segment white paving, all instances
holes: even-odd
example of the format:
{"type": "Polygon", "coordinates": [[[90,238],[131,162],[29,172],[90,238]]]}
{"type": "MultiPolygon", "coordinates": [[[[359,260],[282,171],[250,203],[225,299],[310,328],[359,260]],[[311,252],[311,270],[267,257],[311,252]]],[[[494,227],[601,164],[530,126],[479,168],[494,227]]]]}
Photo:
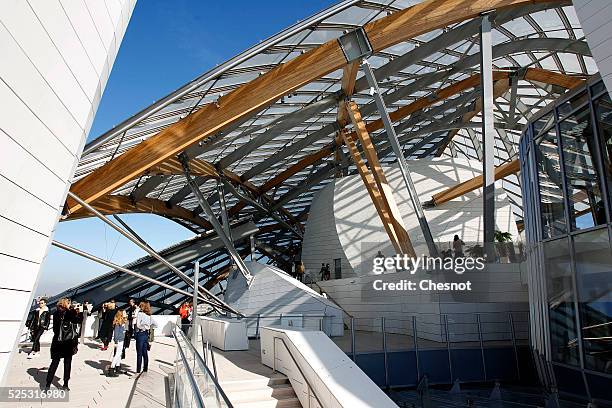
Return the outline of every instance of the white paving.
{"type": "MultiPolygon", "coordinates": [[[[85,344],[79,346],[79,352],[73,357],[70,384],[69,402],[45,402],[41,401],[31,402],[0,403],[1,407],[33,407],[50,406],[55,408],[68,407],[167,407],[167,373],[172,371],[176,353],[173,339],[168,337],[156,337],[149,353],[149,364],[148,373],[135,374],[136,362],[135,341],[126,352],[126,357],[122,362],[122,366],[128,373],[115,378],[106,377],[103,373],[103,367],[109,365],[112,355],[111,347],[105,351],[101,351],[98,343],[86,338],[85,344]]],[[[27,359],[28,346],[24,348],[14,357],[8,373],[5,387],[38,387],[44,384],[50,360],[49,345],[42,345],[40,357],[33,359],[27,359]]],[[[63,364],[61,361],[53,385],[56,387],[62,384],[63,364]]]]}

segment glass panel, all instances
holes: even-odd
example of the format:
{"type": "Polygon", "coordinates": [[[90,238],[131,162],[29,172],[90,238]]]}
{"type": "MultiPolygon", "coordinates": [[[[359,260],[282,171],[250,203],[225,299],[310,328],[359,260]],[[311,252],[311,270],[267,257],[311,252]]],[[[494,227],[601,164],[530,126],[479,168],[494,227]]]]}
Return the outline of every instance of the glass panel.
{"type": "Polygon", "coordinates": [[[603,97],[598,99],[595,103],[596,118],[597,117],[601,143],[601,149],[603,157],[603,166],[609,197],[609,201],[612,205],[612,103],[609,96],[607,94],[603,97]]]}
{"type": "Polygon", "coordinates": [[[600,230],[592,231],[575,236],[575,257],[577,280],[577,288],[582,330],[584,359],[585,368],[597,371],[612,373],[612,251],[607,227],[600,230]]]}
{"type": "Polygon", "coordinates": [[[597,167],[596,141],[591,123],[590,108],[587,106],[574,113],[560,123],[561,145],[563,149],[565,175],[569,197],[570,223],[572,230],[576,230],[588,228],[605,223],[606,218],[599,173],[597,167]]]}
{"type": "Polygon", "coordinates": [[[563,117],[581,105],[588,101],[588,95],[586,91],[584,91],[573,97],[569,100],[561,104],[558,109],[559,115],[563,117]]]}
{"type": "Polygon", "coordinates": [[[578,353],[577,334],[575,320],[575,309],[570,256],[567,238],[557,240],[544,243],[545,266],[549,307],[549,319],[552,357],[554,361],[576,365],[578,364],[578,353]]]}
{"type": "Polygon", "coordinates": [[[542,220],[543,238],[547,238],[564,234],[566,233],[565,210],[561,180],[559,153],[555,129],[553,128],[545,132],[535,143],[535,149],[537,164],[541,214],[542,220]]]}

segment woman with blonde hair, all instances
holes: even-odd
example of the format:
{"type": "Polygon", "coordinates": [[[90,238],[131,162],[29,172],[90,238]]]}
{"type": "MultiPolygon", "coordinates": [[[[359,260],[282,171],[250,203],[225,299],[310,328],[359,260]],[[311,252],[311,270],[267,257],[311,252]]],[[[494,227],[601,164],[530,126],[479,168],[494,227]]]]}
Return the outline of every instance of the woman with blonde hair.
{"type": "Polygon", "coordinates": [[[137,373],[141,373],[141,367],[143,372],[148,372],[148,359],[149,333],[150,329],[155,326],[151,317],[151,307],[148,301],[144,301],[139,304],[139,311],[137,312],[134,331],[134,336],[136,341],[137,361],[137,373]]]}
{"type": "Polygon", "coordinates": [[[112,324],[113,324],[113,338],[115,346],[113,358],[109,369],[106,376],[115,377],[119,374],[119,368],[116,367],[120,366],[123,347],[123,345],[125,338],[126,325],[127,319],[124,310],[118,310],[115,314],[112,324]]]}
{"type": "Polygon", "coordinates": [[[82,309],[71,307],[70,299],[66,298],[62,298],[57,304],[56,310],[53,314],[53,335],[50,352],[52,360],[47,373],[45,389],[49,389],[54,378],[60,359],[64,359],[63,389],[69,390],[68,383],[70,377],[72,356],[77,353],[77,347],[79,339],[80,325],[82,321],[82,309]]]}

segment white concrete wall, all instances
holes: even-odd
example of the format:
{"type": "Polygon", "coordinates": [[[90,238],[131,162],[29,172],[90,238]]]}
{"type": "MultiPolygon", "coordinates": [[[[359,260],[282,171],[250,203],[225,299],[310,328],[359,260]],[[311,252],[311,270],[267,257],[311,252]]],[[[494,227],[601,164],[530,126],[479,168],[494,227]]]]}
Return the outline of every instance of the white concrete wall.
{"type": "MultiPolygon", "coordinates": [[[[389,239],[359,175],[350,175],[329,184],[313,199],[311,215],[307,221],[303,244],[302,259],[308,273],[320,279],[318,272],[322,263],[330,263],[333,277],[333,258],[342,258],[342,277],[358,276],[371,273],[371,270],[360,271],[360,265],[367,243],[388,243],[389,239]]],[[[447,249],[456,233],[465,243],[482,241],[482,191],[478,189],[425,212],[434,239],[442,249],[447,249]]],[[[431,160],[414,160],[409,163],[415,187],[422,203],[431,200],[432,195],[481,174],[482,164],[478,162],[454,158],[442,158],[431,160]]],[[[400,171],[395,167],[385,167],[384,170],[410,237],[418,254],[427,254],[427,249],[400,171]]],[[[496,186],[496,228],[511,233],[515,239],[519,236],[510,203],[498,182],[496,186]]],[[[382,252],[389,257],[392,247],[382,252]]]]}
{"type": "Polygon", "coordinates": [[[329,221],[334,218],[334,202],[333,200],[335,179],[327,186],[318,192],[314,198],[311,205],[308,217],[308,227],[304,233],[302,253],[302,259],[305,263],[306,273],[309,274],[313,281],[317,281],[321,279],[320,269],[322,263],[329,263],[333,273],[333,259],[341,258],[341,267],[344,272],[352,269],[338,237],[335,224],[329,221]]]}
{"type": "MultiPolygon", "coordinates": [[[[436,282],[452,282],[454,273],[448,274],[435,271],[418,271],[414,276],[407,272],[397,272],[380,275],[371,275],[318,282],[323,291],[331,296],[344,310],[355,318],[355,329],[370,332],[381,332],[381,316],[386,318],[386,332],[412,335],[412,316],[416,316],[418,337],[438,342],[445,341],[444,322],[440,315],[449,314],[450,341],[478,341],[475,313],[482,313],[484,340],[507,340],[511,339],[508,321],[508,312],[523,312],[525,317],[528,310],[528,297],[527,286],[521,282],[520,264],[492,264],[482,271],[470,271],[462,275],[462,280],[470,280],[473,289],[469,292],[431,291],[377,291],[373,289],[373,281],[378,280],[385,282],[398,282],[405,279],[417,282],[423,279],[430,279],[436,282]]],[[[526,326],[520,322],[518,313],[514,328],[526,337],[526,326]]]]}
{"type": "Polygon", "coordinates": [[[35,289],[41,264],[45,258],[69,184],[91,125],[105,85],[135,4],[134,0],[4,0],[0,9],[0,103],[2,111],[0,121],[0,252],[0,384],[4,378],[4,371],[17,340],[35,289]]]}
{"type": "Polygon", "coordinates": [[[238,273],[228,278],[224,300],[247,317],[247,331],[249,336],[254,336],[258,327],[281,324],[287,326],[302,327],[318,331],[322,321],[324,331],[331,336],[339,336],[343,334],[343,323],[342,310],[336,305],[310,288],[279,269],[272,266],[260,264],[256,262],[246,262],[247,266],[254,278],[248,287],[242,274],[238,273]],[[257,315],[262,316],[257,327],[257,315]]]}
{"type": "Polygon", "coordinates": [[[573,4],[580,22],[588,44],[607,89],[612,91],[612,3],[608,0],[573,0],[573,4]]]}

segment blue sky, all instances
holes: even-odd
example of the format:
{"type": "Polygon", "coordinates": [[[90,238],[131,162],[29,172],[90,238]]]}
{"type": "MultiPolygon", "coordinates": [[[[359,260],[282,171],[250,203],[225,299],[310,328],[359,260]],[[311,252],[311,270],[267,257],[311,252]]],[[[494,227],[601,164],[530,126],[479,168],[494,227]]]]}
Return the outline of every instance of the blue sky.
{"type": "MultiPolygon", "coordinates": [[[[329,0],[310,0],[294,1],[268,0],[261,2],[180,0],[176,1],[140,0],[137,4],[125,35],[90,132],[90,140],[199,75],[264,39],[336,2],[329,0]]],[[[145,253],[95,218],[59,223],[55,235],[55,239],[119,264],[126,264],[145,253]]],[[[52,247],[42,267],[37,293],[51,295],[107,271],[105,267],[52,247]]],[[[157,250],[192,236],[191,232],[168,220],[152,215],[134,214],[121,217],[157,250]]]]}

